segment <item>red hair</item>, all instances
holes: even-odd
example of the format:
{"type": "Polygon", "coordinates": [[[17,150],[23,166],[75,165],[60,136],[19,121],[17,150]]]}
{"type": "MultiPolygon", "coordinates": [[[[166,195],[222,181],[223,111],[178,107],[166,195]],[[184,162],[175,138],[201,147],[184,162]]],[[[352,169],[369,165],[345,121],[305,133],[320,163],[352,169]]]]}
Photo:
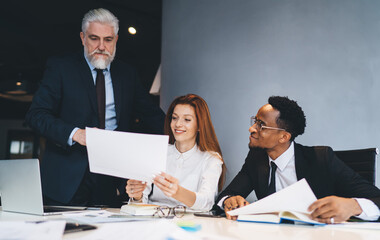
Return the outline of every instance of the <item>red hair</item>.
{"type": "Polygon", "coordinates": [[[174,145],[175,139],[172,130],[170,126],[174,109],[178,104],[185,105],[189,105],[193,107],[196,116],[197,124],[199,130],[196,139],[197,146],[202,151],[214,152],[219,154],[218,158],[222,161],[222,172],[219,181],[218,188],[221,192],[225,179],[225,174],[226,168],[222,157],[222,153],[215,133],[210,114],[208,106],[204,99],[197,95],[193,94],[187,94],[187,95],[178,97],[172,102],[168,109],[165,120],[164,129],[165,134],[169,136],[169,143],[174,145]]]}

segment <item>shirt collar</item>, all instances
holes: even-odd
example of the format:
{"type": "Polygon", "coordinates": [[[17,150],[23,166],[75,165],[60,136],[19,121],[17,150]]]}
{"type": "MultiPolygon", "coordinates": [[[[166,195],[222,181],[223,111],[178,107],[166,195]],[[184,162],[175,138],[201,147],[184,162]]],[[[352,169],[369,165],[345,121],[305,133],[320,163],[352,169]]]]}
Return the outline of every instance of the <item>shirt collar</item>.
{"type": "Polygon", "coordinates": [[[175,145],[175,144],[174,142],[174,147],[177,158],[181,157],[181,155],[184,160],[185,160],[189,158],[194,153],[198,150],[197,144],[195,142],[195,145],[189,150],[183,153],[179,152],[175,145]]]}
{"type": "MultiPolygon", "coordinates": [[[[86,56],[85,52],[84,55],[86,61],[88,65],[92,72],[95,68],[90,62],[86,56]]],[[[107,71],[110,71],[110,64],[108,64],[108,66],[106,68],[107,71]]]]}
{"type": "Polygon", "coordinates": [[[273,161],[274,161],[277,166],[277,167],[281,172],[286,167],[292,158],[294,158],[294,142],[292,142],[288,149],[275,160],[275,161],[268,156],[269,160],[269,166],[272,160],[273,161]]]}

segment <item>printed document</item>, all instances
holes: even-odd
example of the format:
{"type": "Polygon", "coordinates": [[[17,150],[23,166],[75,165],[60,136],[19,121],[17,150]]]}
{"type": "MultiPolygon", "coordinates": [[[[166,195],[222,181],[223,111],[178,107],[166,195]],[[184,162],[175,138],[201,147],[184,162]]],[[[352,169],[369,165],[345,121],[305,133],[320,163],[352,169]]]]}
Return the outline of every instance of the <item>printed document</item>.
{"type": "Polygon", "coordinates": [[[227,213],[233,216],[244,214],[251,214],[270,213],[286,211],[295,212],[306,213],[310,213],[307,209],[311,204],[317,200],[317,199],[310,187],[305,179],[301,179],[301,180],[279,191],[260,200],[243,207],[230,211],[227,213]]]}
{"type": "Polygon", "coordinates": [[[64,230],[66,223],[65,221],[58,220],[56,221],[31,222],[13,221],[6,221],[0,222],[0,239],[15,240],[62,240],[64,230]]]}
{"type": "Polygon", "coordinates": [[[143,134],[123,132],[105,130],[93,128],[86,128],[86,140],[90,172],[125,178],[151,182],[153,174],[157,174],[162,171],[166,171],[166,163],[168,144],[168,135],[162,135],[143,134]]]}

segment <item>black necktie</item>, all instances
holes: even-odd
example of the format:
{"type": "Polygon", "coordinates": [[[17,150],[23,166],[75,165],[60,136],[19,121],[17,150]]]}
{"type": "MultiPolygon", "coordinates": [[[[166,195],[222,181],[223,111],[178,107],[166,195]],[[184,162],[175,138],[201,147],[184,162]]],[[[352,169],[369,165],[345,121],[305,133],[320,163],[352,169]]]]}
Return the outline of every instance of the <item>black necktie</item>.
{"type": "Polygon", "coordinates": [[[95,69],[97,73],[96,80],[96,88],[97,98],[98,108],[99,128],[101,129],[105,129],[105,80],[103,72],[103,69],[95,69]]]}
{"type": "Polygon", "coordinates": [[[268,189],[268,194],[266,195],[274,194],[272,193],[276,192],[275,179],[275,174],[277,167],[277,166],[272,160],[271,162],[271,178],[270,183],[268,189]]]}

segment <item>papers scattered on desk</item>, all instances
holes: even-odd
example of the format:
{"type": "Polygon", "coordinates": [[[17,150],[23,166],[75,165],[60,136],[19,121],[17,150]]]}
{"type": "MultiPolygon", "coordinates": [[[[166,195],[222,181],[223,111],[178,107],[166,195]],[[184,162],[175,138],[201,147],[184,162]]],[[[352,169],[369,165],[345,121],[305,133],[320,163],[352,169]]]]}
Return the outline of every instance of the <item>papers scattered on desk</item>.
{"type": "Polygon", "coordinates": [[[32,222],[19,222],[0,222],[0,239],[15,240],[61,240],[62,238],[66,222],[64,221],[56,221],[40,222],[36,223],[32,222]]]}
{"type": "Polygon", "coordinates": [[[174,222],[167,220],[161,219],[161,220],[145,222],[134,222],[122,223],[104,224],[100,226],[97,230],[81,238],[76,238],[79,240],[118,240],[122,239],[147,240],[161,240],[174,239],[193,240],[200,239],[195,236],[191,233],[189,233],[177,226],[174,222]]]}
{"type": "Polygon", "coordinates": [[[130,215],[124,214],[118,214],[104,210],[99,210],[101,211],[95,211],[79,213],[63,214],[63,215],[66,219],[68,222],[72,222],[88,224],[109,223],[117,222],[138,221],[142,221],[155,220],[155,218],[141,218],[130,215]]]}
{"type": "Polygon", "coordinates": [[[168,143],[168,136],[164,135],[141,134],[103,130],[92,128],[86,128],[86,140],[89,163],[89,167],[91,172],[109,175],[124,178],[151,182],[152,175],[166,170],[166,163],[168,143]]]}
{"type": "Polygon", "coordinates": [[[268,222],[271,223],[280,223],[286,220],[290,220],[318,225],[322,225],[322,224],[311,219],[309,215],[310,213],[307,209],[311,204],[317,200],[306,180],[302,179],[294,184],[262,199],[246,206],[228,212],[228,214],[234,216],[238,215],[238,221],[268,222]]]}

